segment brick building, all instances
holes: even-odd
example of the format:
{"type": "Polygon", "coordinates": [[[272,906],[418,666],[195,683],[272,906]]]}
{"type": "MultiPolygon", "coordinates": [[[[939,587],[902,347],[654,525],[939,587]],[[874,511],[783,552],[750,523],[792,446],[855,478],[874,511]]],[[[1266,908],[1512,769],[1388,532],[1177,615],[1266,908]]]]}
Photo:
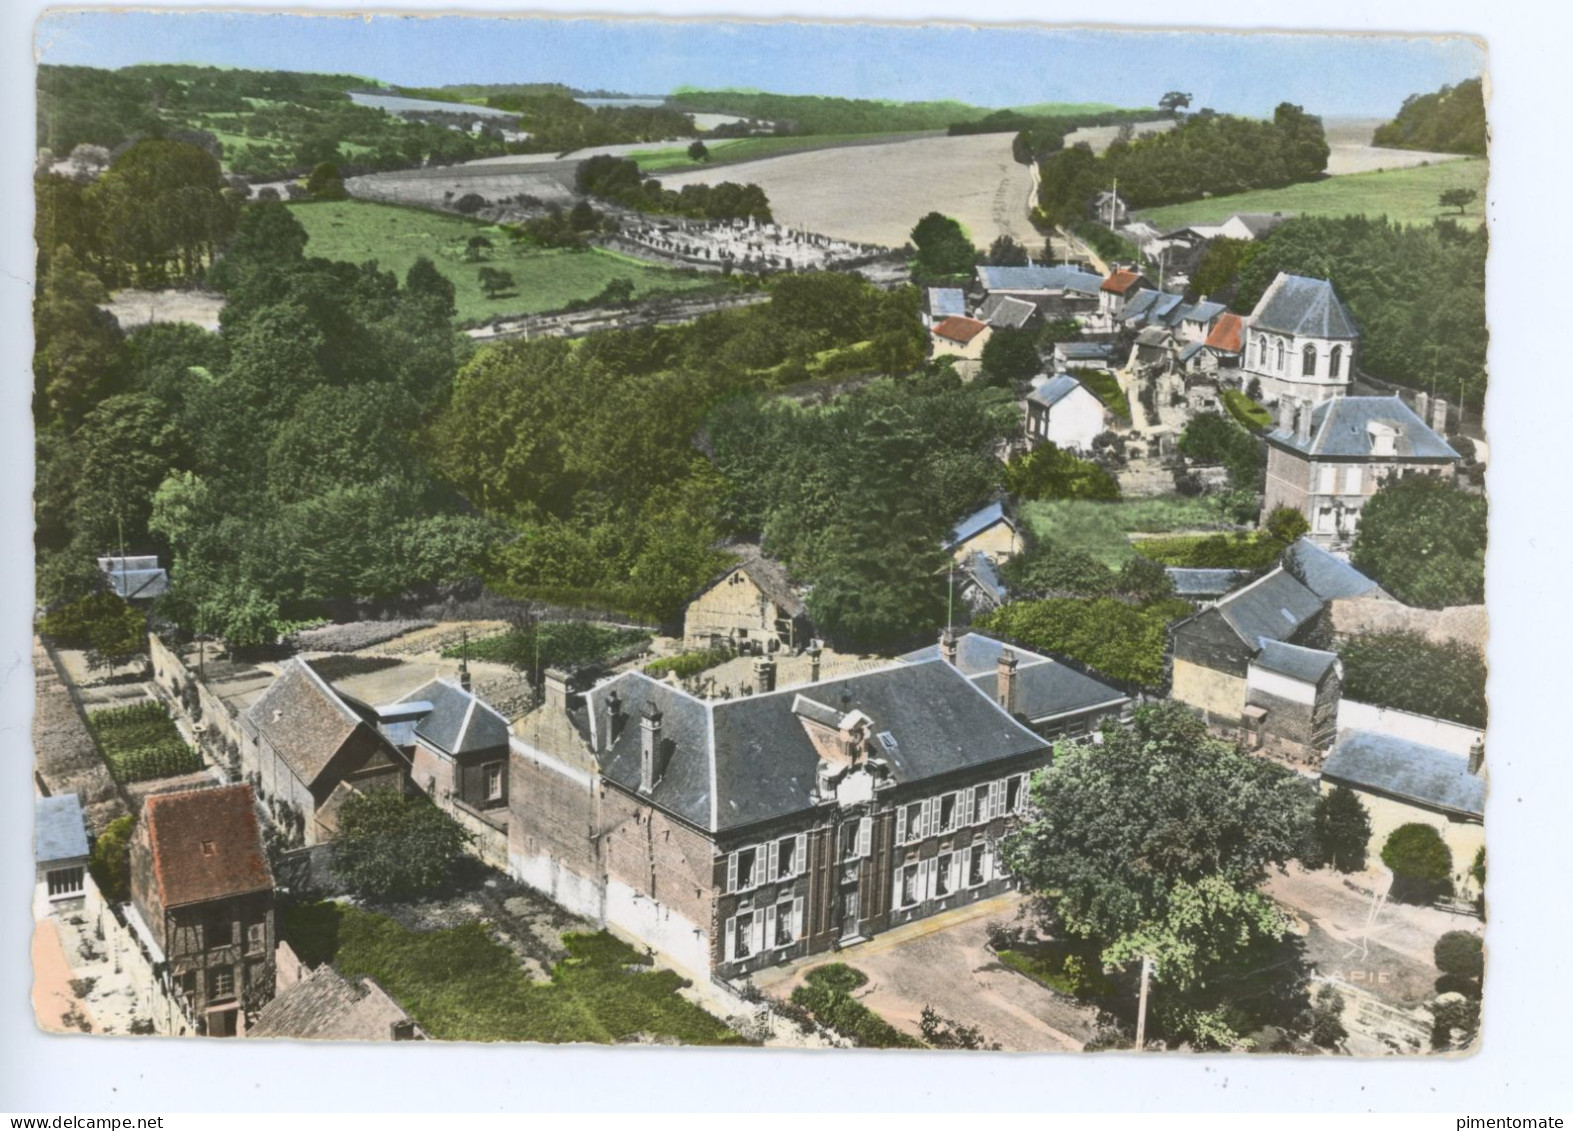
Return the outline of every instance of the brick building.
{"type": "Polygon", "coordinates": [[[258,1008],[273,996],[274,881],[264,852],[252,786],[240,784],[149,796],[129,845],[131,904],[127,917],[171,994],[181,998],[203,1032],[211,1036],[238,1036],[246,1031],[246,1007],[258,1008]]]}
{"type": "Polygon", "coordinates": [[[305,661],[294,657],[284,664],[279,676],[240,719],[244,740],[239,750],[242,772],[254,785],[277,823],[309,846],[333,839],[338,808],[353,791],[371,788],[403,788],[410,767],[406,758],[380,731],[377,710],[336,691],[305,661]]]}
{"type": "Polygon", "coordinates": [[[470,689],[466,664],[458,682],[442,679],[433,680],[403,698],[399,703],[378,709],[384,735],[411,758],[411,780],[443,808],[466,807],[478,816],[494,812],[505,816],[508,800],[509,722],[470,689]]]}
{"type": "MultiPolygon", "coordinates": [[[[1301,512],[1310,524],[1310,538],[1325,547],[1344,548],[1355,540],[1364,503],[1391,477],[1426,473],[1452,480],[1461,456],[1398,397],[1339,397],[1316,404],[1280,398],[1278,427],[1267,435],[1268,455],[1262,521],[1281,505],[1301,512]]],[[[1439,417],[1445,418],[1445,401],[1439,417]]]]}
{"type": "MultiPolygon", "coordinates": [[[[993,643],[995,667],[974,674],[942,655],[923,655],[844,678],[777,690],[770,659],[757,661],[758,694],[733,700],[703,700],[638,673],[625,673],[576,697],[560,673],[548,675],[547,703],[521,723],[512,762],[510,866],[516,876],[578,913],[629,931],[695,973],[733,978],[1007,890],[1014,885],[997,860],[996,846],[1011,817],[1023,809],[1028,775],[1049,762],[1053,745],[1029,725],[1029,713],[1069,732],[1124,707],[1121,692],[1052,662],[993,643]]],[[[974,667],[989,648],[975,640],[966,650],[974,667]]]]}

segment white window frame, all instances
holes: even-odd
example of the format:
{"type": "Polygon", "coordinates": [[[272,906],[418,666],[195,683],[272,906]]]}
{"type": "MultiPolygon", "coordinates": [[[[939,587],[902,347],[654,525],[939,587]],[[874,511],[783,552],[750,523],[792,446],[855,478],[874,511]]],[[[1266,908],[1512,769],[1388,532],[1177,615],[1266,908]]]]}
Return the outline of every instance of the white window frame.
{"type": "Polygon", "coordinates": [[[864,816],[859,819],[857,838],[857,849],[858,859],[867,858],[872,853],[872,829],[873,821],[871,816],[864,816]]]}
{"type": "Polygon", "coordinates": [[[986,885],[992,877],[992,847],[987,840],[973,843],[966,851],[962,876],[962,886],[969,890],[975,889],[986,885]],[[981,859],[980,872],[981,878],[976,883],[972,882],[972,869],[973,863],[981,859]]]}
{"type": "Polygon", "coordinates": [[[802,913],[804,901],[802,897],[779,901],[767,910],[766,936],[770,949],[780,949],[794,945],[801,940],[802,913]],[[784,941],[779,939],[779,931],[784,921],[789,938],[784,941]],[[786,909],[783,916],[782,908],[786,909]]]}
{"type": "Polygon", "coordinates": [[[61,900],[75,898],[85,893],[85,868],[79,864],[65,867],[48,869],[45,876],[46,888],[50,900],[61,900]]]}
{"type": "Polygon", "coordinates": [[[806,850],[807,833],[799,833],[780,838],[770,843],[770,852],[767,865],[767,882],[791,879],[803,874],[806,869],[806,850]],[[780,870],[780,856],[783,846],[788,844],[792,846],[791,870],[784,872],[780,870]]]}
{"type": "Polygon", "coordinates": [[[487,763],[484,768],[486,795],[488,801],[501,800],[503,795],[503,764],[499,762],[487,763]]]}
{"type": "Polygon", "coordinates": [[[764,948],[766,915],[765,908],[742,912],[727,919],[725,929],[725,961],[730,962],[745,961],[759,955],[764,948]],[[748,932],[749,954],[738,955],[736,945],[739,920],[749,920],[745,928],[748,932]]]}
{"type": "Polygon", "coordinates": [[[757,844],[743,846],[731,852],[728,858],[727,893],[734,893],[752,890],[764,882],[766,846],[757,844]],[[755,853],[748,877],[740,874],[740,854],[751,850],[755,853]]]}
{"type": "Polygon", "coordinates": [[[1363,490],[1363,467],[1356,465],[1346,467],[1344,481],[1344,493],[1350,495],[1360,495],[1363,490]]]}
{"type": "Polygon", "coordinates": [[[907,909],[916,906],[923,901],[923,891],[924,871],[921,861],[909,861],[895,868],[894,877],[893,904],[898,909],[907,909]],[[910,902],[905,899],[905,878],[909,871],[914,872],[913,887],[913,898],[910,902]]]}
{"type": "Polygon", "coordinates": [[[935,812],[935,819],[938,834],[946,834],[956,831],[962,824],[961,820],[962,792],[956,791],[942,795],[936,799],[935,812]],[[948,799],[952,803],[951,820],[947,823],[943,822],[944,803],[948,799]]]}
{"type": "Polygon", "coordinates": [[[1338,468],[1334,465],[1324,465],[1319,468],[1317,493],[1323,495],[1331,495],[1337,492],[1337,474],[1338,468]]]}
{"type": "Polygon", "coordinates": [[[956,880],[956,867],[960,854],[954,852],[943,853],[934,858],[933,866],[934,876],[933,898],[940,899],[948,898],[955,895],[960,888],[956,880]],[[942,883],[947,890],[939,891],[942,883]]]}

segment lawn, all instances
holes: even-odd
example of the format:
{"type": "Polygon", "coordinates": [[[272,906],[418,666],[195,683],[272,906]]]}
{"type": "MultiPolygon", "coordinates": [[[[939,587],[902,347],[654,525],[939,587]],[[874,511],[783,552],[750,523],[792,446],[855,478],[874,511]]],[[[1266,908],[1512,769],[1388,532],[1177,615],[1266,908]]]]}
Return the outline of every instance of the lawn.
{"type": "Polygon", "coordinates": [[[130,706],[93,711],[88,714],[88,725],[114,777],[123,784],[201,771],[204,764],[201,755],[187,744],[162,705],[154,702],[145,702],[130,706]]]}
{"type": "Polygon", "coordinates": [[[1270,430],[1274,424],[1273,416],[1265,407],[1241,391],[1227,388],[1221,392],[1220,397],[1231,415],[1243,426],[1250,430],[1270,430]]]}
{"type": "Polygon", "coordinates": [[[898,141],[937,135],[932,132],[867,133],[831,135],[775,136],[751,137],[705,143],[710,155],[708,161],[696,161],[688,156],[687,145],[633,152],[628,156],[637,162],[642,173],[672,172],[709,166],[731,164],[797,152],[898,141]]]}
{"type": "Polygon", "coordinates": [[[1089,951],[1086,945],[1075,949],[1063,943],[1043,943],[1035,945],[1028,944],[1022,949],[1003,949],[995,952],[1002,963],[1067,996],[1085,999],[1106,996],[1114,992],[1114,984],[1103,974],[1095,949],[1089,951]]]}
{"type": "Polygon", "coordinates": [[[1131,411],[1127,395],[1114,375],[1105,371],[1083,370],[1073,374],[1083,385],[1103,402],[1105,406],[1122,421],[1128,424],[1131,420],[1131,411]]]}
{"type": "Polygon", "coordinates": [[[652,637],[649,632],[581,621],[547,621],[532,629],[516,629],[447,648],[443,653],[444,658],[460,658],[464,653],[471,659],[509,664],[522,670],[544,670],[550,667],[573,669],[601,663],[629,650],[647,645],[652,637]]]}
{"type": "Polygon", "coordinates": [[[1235,212],[1255,212],[1339,216],[1354,214],[1385,215],[1398,222],[1427,224],[1440,217],[1454,218],[1471,225],[1483,223],[1487,167],[1485,159],[1465,159],[1409,168],[1343,175],[1277,189],[1253,191],[1153,209],[1140,214],[1162,231],[1189,224],[1222,222],[1235,212]],[[1479,196],[1459,217],[1457,208],[1443,208],[1438,202],[1439,193],[1454,188],[1474,189],[1479,196]]]}
{"type": "Polygon", "coordinates": [[[715,277],[659,267],[599,248],[585,250],[543,249],[515,239],[502,227],[447,214],[362,201],[297,203],[288,207],[308,231],[308,255],[356,263],[373,260],[402,277],[418,257],[427,256],[455,285],[459,322],[479,322],[498,315],[535,313],[563,308],[571,302],[593,298],[615,277],[633,281],[636,299],[660,292],[680,292],[726,285],[715,277]],[[494,297],[486,296],[477,277],[482,266],[511,273],[516,286],[494,297]],[[481,262],[465,261],[467,241],[476,234],[488,238],[493,244],[481,262]]]}
{"type": "Polygon", "coordinates": [[[677,992],[685,983],[675,972],[651,969],[648,957],[603,931],[564,935],[568,955],[555,965],[549,982],[532,981],[509,949],[493,939],[481,922],[425,932],[412,931],[388,916],[347,905],[320,902],[286,909],[283,918],[283,936],[307,964],[329,961],[347,978],[373,977],[434,1040],[616,1043],[642,1035],[699,1045],[744,1044],[748,1041],[677,992]]]}
{"type": "Polygon", "coordinates": [[[1200,497],[1165,496],[1114,501],[1055,499],[1021,503],[1020,515],[1037,538],[1085,553],[1114,569],[1135,553],[1127,536],[1132,532],[1153,533],[1233,528],[1221,519],[1216,504],[1200,497]]]}

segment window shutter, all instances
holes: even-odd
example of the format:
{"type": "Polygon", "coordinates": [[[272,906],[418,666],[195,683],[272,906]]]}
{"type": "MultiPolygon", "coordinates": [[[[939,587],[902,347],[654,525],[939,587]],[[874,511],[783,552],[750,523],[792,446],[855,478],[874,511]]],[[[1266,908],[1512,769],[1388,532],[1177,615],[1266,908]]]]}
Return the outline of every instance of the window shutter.
{"type": "Polygon", "coordinates": [[[766,909],[765,922],[765,939],[767,947],[774,948],[777,940],[776,928],[777,910],[773,904],[766,909]]]}
{"type": "Polygon", "coordinates": [[[933,834],[935,799],[931,798],[923,801],[921,809],[919,839],[925,839],[933,834]]]}
{"type": "Polygon", "coordinates": [[[757,845],[755,851],[754,865],[750,886],[755,888],[764,882],[765,868],[769,845],[757,845]]]}
{"type": "Polygon", "coordinates": [[[752,930],[753,952],[758,955],[764,948],[764,910],[756,910],[753,914],[752,930]]]}
{"type": "Polygon", "coordinates": [[[868,857],[871,853],[872,817],[862,817],[859,822],[858,833],[858,853],[860,857],[868,857]]]}
{"type": "Polygon", "coordinates": [[[991,819],[1004,815],[1006,788],[1004,780],[991,783],[990,788],[991,796],[990,815],[991,819]]]}
{"type": "Polygon", "coordinates": [[[804,934],[804,920],[803,916],[804,906],[804,897],[797,897],[793,903],[791,929],[792,941],[797,941],[804,934]]]}
{"type": "Polygon", "coordinates": [[[903,805],[897,808],[896,819],[896,841],[900,844],[905,844],[907,840],[907,807],[903,805]]]}
{"type": "Polygon", "coordinates": [[[736,917],[730,917],[726,920],[725,931],[725,958],[728,963],[736,960],[735,950],[736,938],[736,917]]]}
{"type": "Polygon", "coordinates": [[[925,862],[926,872],[923,888],[923,898],[928,899],[934,898],[937,873],[937,858],[931,858],[925,862]]]}
{"type": "Polygon", "coordinates": [[[727,892],[734,892],[738,891],[738,853],[734,850],[728,857],[727,892]]]}
{"type": "Polygon", "coordinates": [[[778,877],[780,844],[776,841],[772,841],[767,845],[768,851],[766,865],[766,882],[774,882],[778,877]]]}
{"type": "Polygon", "coordinates": [[[799,875],[805,873],[807,866],[807,833],[800,833],[796,835],[793,856],[793,875],[799,875]]]}
{"type": "Polygon", "coordinates": [[[903,868],[898,866],[894,869],[893,876],[892,897],[891,902],[893,907],[898,908],[903,907],[902,874],[903,868]]]}

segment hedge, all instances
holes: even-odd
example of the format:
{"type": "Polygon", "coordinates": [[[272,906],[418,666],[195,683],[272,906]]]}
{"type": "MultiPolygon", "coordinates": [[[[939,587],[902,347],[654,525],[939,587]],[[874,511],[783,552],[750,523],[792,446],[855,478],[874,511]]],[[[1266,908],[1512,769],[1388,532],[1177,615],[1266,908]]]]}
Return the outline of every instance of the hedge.
{"type": "Polygon", "coordinates": [[[1486,661],[1478,650],[1459,641],[1433,642],[1416,632],[1388,631],[1358,635],[1345,641],[1339,650],[1344,668],[1344,694],[1349,698],[1382,707],[1450,720],[1467,726],[1483,728],[1487,725],[1486,661]]]}
{"type": "Polygon", "coordinates": [[[1238,390],[1228,389],[1219,394],[1225,406],[1236,420],[1248,429],[1268,431],[1274,427],[1274,417],[1265,407],[1244,393],[1238,390]]]}
{"type": "Polygon", "coordinates": [[[795,988],[790,999],[792,1003],[810,1011],[821,1024],[852,1040],[861,1047],[878,1048],[922,1048],[922,1042],[900,1031],[850,995],[853,990],[867,982],[867,976],[841,962],[813,969],[806,977],[806,983],[795,988]]]}
{"type": "Polygon", "coordinates": [[[725,649],[707,649],[698,651],[687,652],[653,661],[643,667],[644,674],[658,679],[668,673],[674,674],[681,680],[691,678],[730,659],[733,654],[725,649]]]}

